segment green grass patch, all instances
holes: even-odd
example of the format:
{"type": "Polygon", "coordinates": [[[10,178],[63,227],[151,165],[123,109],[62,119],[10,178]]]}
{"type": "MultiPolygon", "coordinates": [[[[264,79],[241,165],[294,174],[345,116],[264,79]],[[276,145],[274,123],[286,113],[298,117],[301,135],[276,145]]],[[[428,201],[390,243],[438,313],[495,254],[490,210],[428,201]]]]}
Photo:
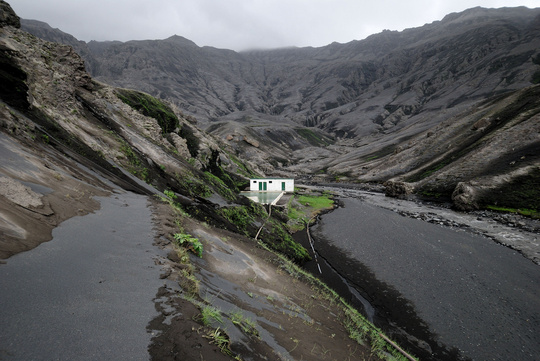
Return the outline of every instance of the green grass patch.
{"type": "Polygon", "coordinates": [[[212,324],[215,321],[219,323],[223,323],[223,321],[220,310],[212,306],[208,305],[204,305],[201,309],[201,320],[203,324],[203,325],[208,326],[212,324]]]}
{"type": "Polygon", "coordinates": [[[334,201],[331,198],[331,194],[327,193],[320,196],[306,195],[301,195],[297,197],[297,201],[303,205],[311,208],[314,210],[318,210],[329,209],[333,208],[334,201]]]}
{"type": "Polygon", "coordinates": [[[497,206],[491,205],[486,206],[487,209],[500,212],[511,213],[519,214],[524,216],[533,218],[540,219],[540,212],[536,210],[530,209],[520,209],[504,207],[497,206]]]}
{"type": "Polygon", "coordinates": [[[306,249],[292,238],[291,234],[289,233],[284,225],[275,219],[270,219],[265,228],[269,231],[263,238],[266,243],[274,250],[283,254],[284,254],[294,261],[300,263],[311,260],[311,257],[306,249]]]}
{"type": "Polygon", "coordinates": [[[223,216],[230,222],[236,226],[240,232],[244,233],[246,236],[250,236],[250,229],[252,230],[256,228],[256,222],[262,224],[263,220],[267,215],[263,207],[259,204],[252,202],[249,206],[244,206],[224,207],[219,210],[219,213],[223,216]]]}
{"type": "Polygon", "coordinates": [[[240,310],[230,312],[229,318],[233,324],[240,328],[244,334],[259,337],[259,333],[256,327],[256,323],[250,318],[245,316],[240,310]]]}
{"type": "Polygon", "coordinates": [[[175,178],[178,182],[185,193],[193,197],[199,196],[205,198],[210,197],[213,191],[207,184],[198,178],[192,173],[186,170],[183,174],[174,173],[175,178]]]}
{"type": "Polygon", "coordinates": [[[232,162],[236,164],[237,168],[238,167],[236,172],[240,175],[245,177],[248,178],[260,177],[260,175],[259,175],[254,172],[243,162],[235,156],[229,153],[227,153],[232,162]]]}
{"type": "Polygon", "coordinates": [[[170,107],[161,101],[147,94],[133,90],[119,89],[117,93],[118,98],[131,107],[146,116],[156,119],[164,134],[174,131],[179,126],[179,121],[177,117],[170,107]]]}
{"type": "Polygon", "coordinates": [[[301,195],[296,194],[291,198],[287,207],[288,211],[287,215],[289,219],[288,226],[292,232],[296,232],[302,230],[313,216],[324,210],[328,210],[334,208],[334,202],[330,193],[323,192],[319,194],[301,195]],[[300,206],[295,205],[295,200],[300,206]]]}
{"type": "Polygon", "coordinates": [[[152,179],[151,180],[150,172],[148,168],[144,167],[143,163],[138,155],[128,143],[122,139],[118,137],[118,139],[120,142],[120,151],[123,153],[127,160],[127,170],[131,173],[145,182],[150,184],[152,179]]]}
{"type": "MultiPolygon", "coordinates": [[[[203,173],[205,180],[211,184],[218,194],[229,200],[236,200],[236,193],[232,190],[224,183],[222,179],[207,171],[203,173]]],[[[223,176],[228,176],[225,172],[223,176]]]]}

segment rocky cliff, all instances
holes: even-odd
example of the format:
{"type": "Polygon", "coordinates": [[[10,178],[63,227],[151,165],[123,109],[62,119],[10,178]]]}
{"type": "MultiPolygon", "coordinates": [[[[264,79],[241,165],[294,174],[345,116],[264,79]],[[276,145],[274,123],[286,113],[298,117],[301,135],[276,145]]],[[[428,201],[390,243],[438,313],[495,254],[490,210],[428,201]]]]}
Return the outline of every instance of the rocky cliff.
{"type": "MultiPolygon", "coordinates": [[[[4,234],[0,248],[0,257],[4,258],[18,252],[32,248],[51,237],[50,230],[79,208],[81,215],[93,209],[88,203],[92,196],[104,194],[111,189],[107,181],[123,189],[150,195],[160,191],[172,192],[178,201],[198,219],[238,232],[249,234],[254,233],[264,214],[262,207],[240,226],[236,225],[226,207],[253,207],[248,199],[238,194],[248,185],[247,177],[257,175],[258,167],[248,167],[226,144],[197,128],[192,117],[182,114],[175,106],[134,90],[120,89],[95,81],[86,71],[84,61],[71,46],[49,42],[18,29],[18,18],[12,13],[0,30],[0,151],[4,161],[0,166],[0,216],[0,228],[4,234]],[[21,200],[14,197],[22,191],[30,196],[21,200]],[[41,195],[32,190],[32,186],[40,190],[41,195]]],[[[270,227],[267,240],[274,239],[284,253],[299,261],[309,258],[306,251],[288,236],[286,241],[270,227]]],[[[276,222],[276,226],[283,232],[281,222],[276,222]]]]}
{"type": "MultiPolygon", "coordinates": [[[[538,118],[534,84],[540,82],[540,10],[523,8],[494,9],[474,8],[461,13],[450,14],[440,21],[400,32],[388,31],[345,44],[334,43],[320,48],[297,48],[238,53],[230,50],[201,47],[178,35],[164,40],[97,43],[85,44],[35,22],[23,21],[23,28],[52,40],[66,42],[79,48],[88,63],[87,67],[96,78],[113,85],[141,90],[170,101],[197,120],[199,125],[230,145],[237,154],[266,173],[304,175],[320,180],[343,180],[351,182],[384,182],[389,180],[406,181],[410,190],[448,200],[458,185],[464,182],[473,188],[482,188],[465,207],[490,204],[525,205],[479,194],[513,185],[522,176],[535,181],[538,168],[538,118]]],[[[538,203],[526,205],[538,208],[538,203]]]]}

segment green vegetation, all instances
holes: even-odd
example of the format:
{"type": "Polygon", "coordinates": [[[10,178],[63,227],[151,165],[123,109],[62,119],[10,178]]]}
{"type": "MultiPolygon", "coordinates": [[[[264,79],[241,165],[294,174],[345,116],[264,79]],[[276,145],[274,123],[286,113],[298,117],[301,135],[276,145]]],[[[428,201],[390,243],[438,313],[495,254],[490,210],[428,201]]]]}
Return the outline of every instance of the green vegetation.
{"type": "Polygon", "coordinates": [[[185,124],[183,124],[180,129],[179,134],[181,137],[185,139],[187,144],[188,150],[191,156],[191,157],[196,158],[198,154],[199,150],[200,141],[196,136],[193,130],[189,125],[185,124]]]}
{"type": "Polygon", "coordinates": [[[191,251],[196,255],[201,258],[202,258],[203,252],[203,246],[199,239],[188,234],[180,233],[175,233],[173,236],[177,244],[185,247],[191,251]]]}
{"type": "Polygon", "coordinates": [[[218,212],[231,223],[237,227],[238,231],[249,237],[254,237],[260,226],[264,224],[263,231],[259,237],[271,248],[286,255],[295,261],[300,263],[305,261],[311,259],[307,250],[293,239],[283,223],[273,218],[269,218],[263,206],[257,203],[251,202],[246,206],[222,207],[218,212]]]}
{"type": "Polygon", "coordinates": [[[482,196],[479,202],[482,206],[493,210],[520,213],[520,214],[536,218],[540,217],[540,167],[537,167],[527,174],[517,177],[511,182],[489,192],[482,196]]]}
{"type": "Polygon", "coordinates": [[[232,312],[229,315],[230,320],[237,326],[241,329],[244,334],[259,337],[259,333],[256,327],[256,323],[252,319],[245,317],[243,313],[239,310],[232,312]]]}
{"type": "Polygon", "coordinates": [[[253,171],[246,166],[244,162],[243,162],[235,156],[229,153],[228,154],[229,158],[233,161],[232,162],[236,164],[238,168],[237,173],[242,176],[249,178],[258,177],[259,175],[254,173],[253,171]]]}
{"type": "Polygon", "coordinates": [[[231,356],[234,354],[230,348],[230,341],[228,336],[225,332],[221,331],[219,327],[217,329],[209,331],[206,336],[202,336],[211,340],[209,342],[214,344],[219,348],[222,353],[231,356]]]}
{"type": "Polygon", "coordinates": [[[329,209],[333,208],[334,201],[331,198],[331,194],[327,193],[323,193],[321,196],[303,195],[299,196],[297,199],[298,202],[307,207],[311,207],[315,211],[319,211],[325,209],[329,209]]]}
{"type": "Polygon", "coordinates": [[[214,148],[207,160],[207,163],[203,170],[218,178],[214,180],[215,185],[221,188],[222,192],[217,191],[226,198],[231,200],[236,199],[236,194],[242,189],[248,185],[245,178],[229,172],[223,169],[221,162],[220,151],[214,148]],[[231,198],[230,192],[235,193],[231,198]]]}
{"type": "Polygon", "coordinates": [[[194,197],[199,196],[204,198],[208,197],[212,195],[212,189],[205,183],[197,177],[191,172],[186,170],[183,174],[174,173],[174,177],[178,182],[184,192],[190,196],[194,197]]]}
{"type": "Polygon", "coordinates": [[[212,306],[208,305],[204,305],[201,309],[201,320],[203,324],[203,325],[208,326],[212,324],[214,320],[222,325],[223,321],[220,310],[212,306]]]}
{"type": "Polygon", "coordinates": [[[218,177],[211,173],[207,171],[205,172],[204,173],[204,177],[207,182],[213,186],[213,187],[217,192],[219,194],[228,200],[233,200],[236,198],[236,194],[218,177]]]}
{"type": "Polygon", "coordinates": [[[299,195],[297,192],[290,200],[288,206],[288,215],[289,221],[288,223],[290,231],[295,232],[304,229],[306,225],[313,216],[325,210],[333,209],[334,205],[334,202],[330,193],[324,192],[319,194],[303,195],[299,195]],[[295,206],[295,199],[297,204],[295,206]]]}
{"type": "Polygon", "coordinates": [[[128,162],[127,167],[128,171],[134,175],[141,179],[147,183],[151,183],[151,178],[148,169],[144,167],[139,157],[130,145],[125,141],[119,137],[118,138],[120,145],[120,150],[125,156],[128,162]]]}
{"type": "Polygon", "coordinates": [[[462,155],[456,155],[449,158],[447,158],[436,164],[430,166],[420,173],[411,176],[406,179],[406,182],[416,182],[421,180],[430,176],[434,173],[438,171],[443,168],[449,164],[454,160],[461,156],[462,155]]]}
{"type": "Polygon", "coordinates": [[[252,203],[248,206],[222,207],[219,211],[226,219],[237,227],[239,231],[243,233],[248,236],[251,236],[249,231],[255,229],[256,215],[259,220],[266,217],[266,212],[263,207],[259,204],[251,202],[252,203]]]}
{"type": "Polygon", "coordinates": [[[262,239],[274,250],[284,254],[289,257],[294,261],[300,263],[311,260],[311,257],[306,249],[301,245],[295,241],[282,223],[274,219],[270,219],[265,226],[267,232],[262,239]]]}
{"type": "MultiPolygon", "coordinates": [[[[362,314],[353,307],[325,283],[307,271],[303,269],[281,254],[273,252],[277,258],[278,266],[290,274],[293,278],[304,280],[310,284],[317,294],[315,298],[327,300],[336,305],[340,311],[339,317],[342,324],[348,332],[351,339],[362,345],[369,344],[373,353],[382,359],[397,361],[404,361],[408,359],[391,344],[387,341],[388,337],[384,336],[383,332],[366,319],[362,314]]],[[[268,251],[272,252],[266,245],[261,242],[259,244],[268,251]]]]}
{"type": "Polygon", "coordinates": [[[533,218],[540,219],[540,212],[536,210],[527,209],[523,209],[509,208],[490,205],[489,204],[486,208],[490,210],[509,213],[514,213],[533,218]]]}
{"type": "Polygon", "coordinates": [[[118,98],[131,107],[146,116],[156,119],[164,134],[174,131],[179,126],[179,120],[171,108],[159,100],[147,94],[133,90],[119,89],[117,93],[118,98]]]}

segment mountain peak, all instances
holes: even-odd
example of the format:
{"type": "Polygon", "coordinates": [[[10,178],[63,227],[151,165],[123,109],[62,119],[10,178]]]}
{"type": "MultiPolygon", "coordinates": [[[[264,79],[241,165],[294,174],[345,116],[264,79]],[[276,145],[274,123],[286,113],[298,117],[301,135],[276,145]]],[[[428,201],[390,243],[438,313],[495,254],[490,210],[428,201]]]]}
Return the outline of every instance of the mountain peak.
{"type": "Polygon", "coordinates": [[[171,37],[165,39],[165,41],[169,41],[184,46],[188,46],[199,47],[196,43],[186,38],[175,34],[176,35],[170,36],[171,37]]]}

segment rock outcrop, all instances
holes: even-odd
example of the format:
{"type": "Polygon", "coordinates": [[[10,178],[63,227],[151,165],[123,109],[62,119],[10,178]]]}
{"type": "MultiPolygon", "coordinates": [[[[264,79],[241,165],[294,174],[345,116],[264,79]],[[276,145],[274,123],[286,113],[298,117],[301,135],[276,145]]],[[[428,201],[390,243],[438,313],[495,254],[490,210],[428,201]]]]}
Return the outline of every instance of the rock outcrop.
{"type": "Polygon", "coordinates": [[[396,198],[405,199],[413,193],[414,189],[413,185],[405,182],[399,181],[389,180],[384,183],[385,191],[385,195],[391,197],[396,198]]]}
{"type": "Polygon", "coordinates": [[[18,28],[22,27],[21,26],[20,18],[18,17],[9,4],[2,0],[0,0],[0,27],[7,26],[12,26],[18,28]]]}

